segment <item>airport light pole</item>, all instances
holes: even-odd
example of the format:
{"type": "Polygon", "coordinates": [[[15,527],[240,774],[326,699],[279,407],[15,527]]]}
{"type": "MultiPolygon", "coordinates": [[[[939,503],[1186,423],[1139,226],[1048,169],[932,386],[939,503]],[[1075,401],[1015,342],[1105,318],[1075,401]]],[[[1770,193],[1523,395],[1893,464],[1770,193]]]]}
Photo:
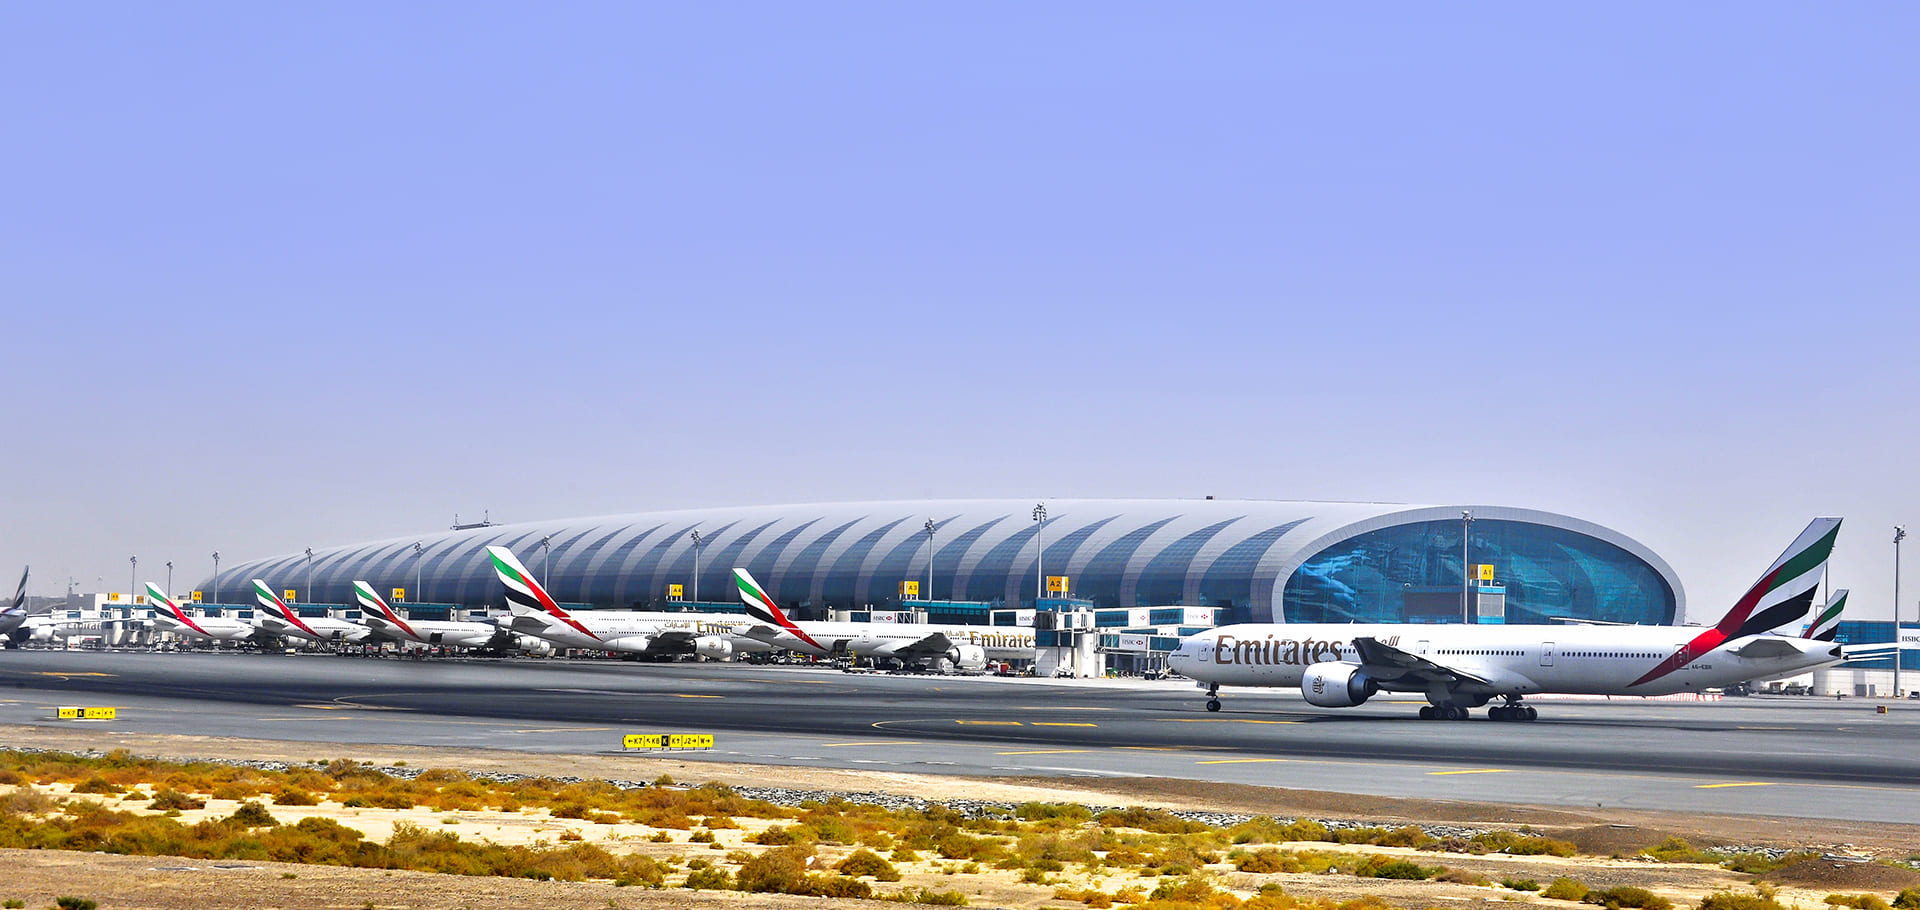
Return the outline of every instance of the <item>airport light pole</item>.
{"type": "Polygon", "coordinates": [[[313,602],[311,592],[313,551],[311,547],[307,547],[304,551],[306,560],[306,588],[304,596],[304,600],[309,604],[313,602]]]}
{"type": "Polygon", "coordinates": [[[416,584],[414,594],[414,602],[424,602],[424,592],[421,586],[423,569],[422,570],[424,550],[422,542],[417,541],[412,545],[416,558],[416,584]]]}
{"type": "Polygon", "coordinates": [[[165,563],[167,570],[167,581],[166,592],[169,597],[173,594],[173,561],[170,560],[165,563]]]}
{"type": "Polygon", "coordinates": [[[218,552],[214,550],[212,557],[214,567],[213,582],[213,601],[216,605],[220,603],[219,592],[219,568],[220,556],[218,552]]]}
{"type": "Polygon", "coordinates": [[[128,600],[129,605],[133,602],[137,588],[137,554],[130,557],[130,580],[128,600]]]}
{"type": "Polygon", "coordinates": [[[1895,553],[1893,614],[1894,656],[1893,695],[1895,699],[1901,698],[1901,666],[1902,660],[1900,618],[1900,545],[1906,535],[1905,526],[1895,526],[1893,540],[1895,553]]]}
{"type": "Polygon", "coordinates": [[[541,584],[543,588],[548,586],[548,571],[550,564],[550,548],[551,536],[547,535],[542,538],[541,544],[543,551],[543,564],[541,584]]]}
{"type": "Polygon", "coordinates": [[[703,539],[697,529],[690,533],[693,546],[694,567],[692,584],[693,604],[699,604],[698,590],[700,569],[700,546],[703,539]]]}
{"type": "Polygon", "coordinates": [[[1462,510],[1463,591],[1462,612],[1463,624],[1471,624],[1471,583],[1472,571],[1469,561],[1469,545],[1470,527],[1474,520],[1470,511],[1462,510]]]}
{"type": "Polygon", "coordinates": [[[923,593],[922,600],[931,602],[933,573],[934,541],[936,526],[934,521],[929,518],[924,525],[927,533],[928,561],[926,572],[927,576],[926,589],[923,593]]]}
{"type": "Polygon", "coordinates": [[[1042,503],[1034,506],[1033,515],[1036,525],[1036,531],[1035,535],[1037,551],[1036,558],[1036,606],[1039,599],[1045,596],[1044,574],[1043,570],[1044,550],[1042,535],[1047,514],[1046,506],[1042,503]]]}

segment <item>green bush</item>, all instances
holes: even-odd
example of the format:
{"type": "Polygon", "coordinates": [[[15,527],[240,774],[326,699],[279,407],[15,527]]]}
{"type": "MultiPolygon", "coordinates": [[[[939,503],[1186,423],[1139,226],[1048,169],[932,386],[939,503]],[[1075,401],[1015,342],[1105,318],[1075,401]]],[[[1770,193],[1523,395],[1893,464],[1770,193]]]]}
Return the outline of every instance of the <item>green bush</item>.
{"type": "Polygon", "coordinates": [[[1669,836],[1659,844],[1645,850],[1644,854],[1659,862],[1686,863],[1716,863],[1720,860],[1712,855],[1698,850],[1685,840],[1676,836],[1669,836]]]}
{"type": "Polygon", "coordinates": [[[1096,819],[1102,824],[1111,827],[1134,828],[1160,834],[1182,834],[1207,830],[1205,825],[1174,816],[1165,810],[1130,807],[1125,809],[1108,810],[1099,814],[1096,819]]]}
{"type": "Polygon", "coordinates": [[[747,842],[771,846],[782,846],[811,843],[813,839],[811,829],[798,825],[790,826],[773,826],[746,838],[747,842]]]}
{"type": "Polygon", "coordinates": [[[1763,853],[1743,853],[1725,859],[1719,864],[1728,870],[1747,874],[1763,874],[1807,859],[1816,858],[1818,854],[1810,852],[1795,852],[1776,857],[1763,853]]]}
{"type": "Polygon", "coordinates": [[[863,848],[855,851],[833,868],[845,875],[857,877],[870,877],[886,882],[900,881],[902,876],[890,862],[871,851],[863,848]]]}
{"type": "Polygon", "coordinates": [[[155,811],[200,809],[205,807],[204,801],[169,787],[164,787],[155,791],[149,807],[155,811]]]}
{"type": "Polygon", "coordinates": [[[1673,904],[1667,899],[1654,894],[1647,889],[1633,886],[1619,886],[1611,888],[1590,891],[1582,898],[1583,902],[1598,905],[1613,910],[1620,908],[1641,908],[1641,910],[1672,910],[1673,904]]]}
{"type": "Polygon", "coordinates": [[[235,824],[245,828],[262,827],[271,827],[279,825],[279,821],[273,817],[263,805],[256,801],[250,800],[241,804],[229,818],[235,824]]]}
{"type": "Polygon", "coordinates": [[[1582,883],[1575,879],[1560,877],[1551,882],[1541,893],[1543,897],[1560,900],[1573,901],[1579,901],[1585,898],[1589,889],[1582,883]]]}
{"type": "Polygon", "coordinates": [[[1572,842],[1506,831],[1483,832],[1471,838],[1471,842],[1489,852],[1498,852],[1513,855],[1546,855],[1569,857],[1576,855],[1578,849],[1572,842]]]}
{"type": "Polygon", "coordinates": [[[764,852],[744,862],[735,876],[738,890],[761,893],[805,893],[807,876],[806,862],[815,854],[812,845],[791,845],[764,852]]]}
{"type": "Polygon", "coordinates": [[[93,900],[72,896],[61,896],[56,899],[55,906],[61,910],[96,910],[97,902],[93,900]]]}
{"type": "Polygon", "coordinates": [[[1890,906],[1886,900],[1875,894],[1864,893],[1856,894],[1836,894],[1828,894],[1824,899],[1825,904],[1832,906],[1856,908],[1854,910],[1890,910],[1890,906]]]}
{"type": "Polygon", "coordinates": [[[318,804],[319,800],[311,792],[296,786],[286,785],[277,789],[273,796],[274,805],[291,806],[313,806],[318,804]]]}
{"type": "Polygon", "coordinates": [[[696,890],[726,890],[733,887],[732,877],[727,870],[716,867],[706,867],[693,870],[687,877],[683,887],[696,890]]]}
{"type": "Polygon", "coordinates": [[[1787,910],[1773,896],[1771,888],[1767,888],[1758,894],[1737,894],[1725,890],[1712,893],[1702,898],[1697,910],[1787,910]]]}
{"type": "Polygon", "coordinates": [[[1205,881],[1189,877],[1174,880],[1164,881],[1151,892],[1148,899],[1156,901],[1171,901],[1199,903],[1204,901],[1215,893],[1215,889],[1205,881]]]}
{"type": "Polygon", "coordinates": [[[1909,888],[1899,891],[1891,906],[1897,910],[1920,910],[1920,888],[1909,888]]]}
{"type": "Polygon", "coordinates": [[[1536,892],[1541,890],[1541,886],[1537,881],[1530,879],[1503,879],[1500,884],[1504,887],[1513,890],[1528,892],[1536,892]]]}
{"type": "Polygon", "coordinates": [[[98,775],[93,775],[86,780],[74,786],[72,792],[90,794],[116,794],[124,792],[125,788],[98,775]]]}
{"type": "Polygon", "coordinates": [[[877,895],[883,900],[938,906],[968,906],[968,900],[962,893],[956,890],[937,891],[925,888],[910,887],[892,894],[877,895]]]}
{"type": "Polygon", "coordinates": [[[1407,860],[1378,855],[1371,855],[1354,870],[1354,875],[1361,877],[1406,880],[1423,880],[1431,878],[1446,870],[1442,867],[1424,867],[1407,860]]]}

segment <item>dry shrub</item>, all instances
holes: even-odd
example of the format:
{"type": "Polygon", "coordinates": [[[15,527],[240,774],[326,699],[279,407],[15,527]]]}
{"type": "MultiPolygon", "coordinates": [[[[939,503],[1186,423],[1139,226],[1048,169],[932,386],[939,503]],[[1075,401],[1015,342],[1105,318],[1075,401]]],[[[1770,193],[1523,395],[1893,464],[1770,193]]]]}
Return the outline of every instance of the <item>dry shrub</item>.
{"type": "Polygon", "coordinates": [[[275,805],[290,806],[311,806],[316,805],[321,801],[308,791],[302,788],[290,785],[282,785],[273,795],[273,801],[275,805]]]}
{"type": "Polygon", "coordinates": [[[165,786],[155,792],[150,803],[150,808],[158,811],[175,810],[197,810],[205,807],[205,801],[165,786]]]}

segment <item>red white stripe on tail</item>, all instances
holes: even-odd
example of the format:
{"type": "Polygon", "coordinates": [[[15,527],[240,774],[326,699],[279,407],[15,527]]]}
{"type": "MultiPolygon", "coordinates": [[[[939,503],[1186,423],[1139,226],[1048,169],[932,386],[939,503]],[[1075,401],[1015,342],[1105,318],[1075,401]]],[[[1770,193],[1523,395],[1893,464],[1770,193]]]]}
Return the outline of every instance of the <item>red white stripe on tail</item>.
{"type": "Polygon", "coordinates": [[[188,616],[181,606],[152,582],[147,582],[146,586],[149,602],[157,609],[166,614],[168,618],[185,626],[200,634],[212,637],[205,629],[188,616]]]}
{"type": "Polygon", "coordinates": [[[735,567],[733,572],[740,595],[746,607],[746,612],[754,619],[774,625],[824,653],[830,651],[786,617],[784,613],[757,583],[746,568],[735,567]]]}
{"type": "Polygon", "coordinates": [[[252,579],[257,605],[271,615],[285,621],[317,639],[323,637],[306,624],[296,611],[288,606],[262,579],[252,579]]]}
{"type": "Polygon", "coordinates": [[[408,636],[418,640],[422,637],[403,619],[396,614],[383,599],[371,587],[369,583],[355,579],[353,586],[356,598],[363,612],[377,617],[394,625],[408,636]]]}
{"type": "Polygon", "coordinates": [[[508,602],[518,612],[543,613],[593,640],[600,641],[602,636],[594,634],[564,610],[560,608],[511,551],[505,547],[489,545],[486,549],[497,575],[504,586],[508,602]]]}

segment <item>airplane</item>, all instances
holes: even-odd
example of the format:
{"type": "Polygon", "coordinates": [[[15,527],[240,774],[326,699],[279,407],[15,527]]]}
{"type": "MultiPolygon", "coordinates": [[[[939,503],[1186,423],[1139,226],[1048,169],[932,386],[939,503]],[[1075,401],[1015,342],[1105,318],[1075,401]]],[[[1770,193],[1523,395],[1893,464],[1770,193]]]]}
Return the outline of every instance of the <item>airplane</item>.
{"type": "Polygon", "coordinates": [[[402,618],[375,591],[368,582],[357,580],[352,583],[363,614],[363,623],[379,635],[405,643],[495,651],[520,650],[550,652],[553,646],[544,640],[516,634],[503,627],[490,622],[451,620],[423,620],[402,618]]]}
{"type": "Polygon", "coordinates": [[[847,653],[854,656],[936,668],[948,663],[962,669],[982,669],[989,659],[1035,659],[1035,647],[1032,629],[862,622],[795,622],[790,620],[744,568],[733,568],[737,588],[750,616],[780,630],[775,643],[788,650],[819,656],[847,653]]]}
{"type": "Polygon", "coordinates": [[[774,637],[773,629],[752,634],[757,623],[728,614],[678,613],[631,611],[597,611],[573,614],[558,605],[510,550],[499,546],[487,546],[491,562],[504,587],[514,618],[510,626],[513,631],[533,635],[564,647],[656,656],[690,654],[722,661],[739,652],[773,651],[774,646],[763,639],[774,637]]]}
{"type": "Polygon", "coordinates": [[[252,579],[257,605],[254,624],[262,630],[278,636],[300,638],[316,642],[362,644],[372,637],[371,630],[357,623],[331,617],[302,618],[297,611],[289,606],[261,579],[252,579]]]}
{"type": "Polygon", "coordinates": [[[15,596],[8,606],[0,610],[0,639],[4,640],[6,649],[16,648],[25,640],[31,636],[31,630],[22,631],[27,619],[27,589],[30,572],[30,566],[24,570],[15,596]]]}
{"type": "Polygon", "coordinates": [[[1169,657],[1170,666],[1208,690],[1207,711],[1220,711],[1220,686],[1299,687],[1309,705],[1331,708],[1357,706],[1381,691],[1423,693],[1429,703],[1420,708],[1421,719],[1465,720],[1472,709],[1499,698],[1487,715],[1495,721],[1533,721],[1538,711],[1521,703],[1524,696],[1538,694],[1664,695],[1783,675],[1839,661],[1841,648],[1824,640],[1762,634],[1808,613],[1842,519],[1816,518],[1714,627],[1364,624],[1234,624],[1188,636],[1169,657]]]}
{"type": "Polygon", "coordinates": [[[174,633],[190,639],[218,642],[238,642],[253,639],[262,631],[251,623],[229,617],[190,616],[178,603],[151,581],[145,586],[156,626],[162,631],[174,633]]]}

